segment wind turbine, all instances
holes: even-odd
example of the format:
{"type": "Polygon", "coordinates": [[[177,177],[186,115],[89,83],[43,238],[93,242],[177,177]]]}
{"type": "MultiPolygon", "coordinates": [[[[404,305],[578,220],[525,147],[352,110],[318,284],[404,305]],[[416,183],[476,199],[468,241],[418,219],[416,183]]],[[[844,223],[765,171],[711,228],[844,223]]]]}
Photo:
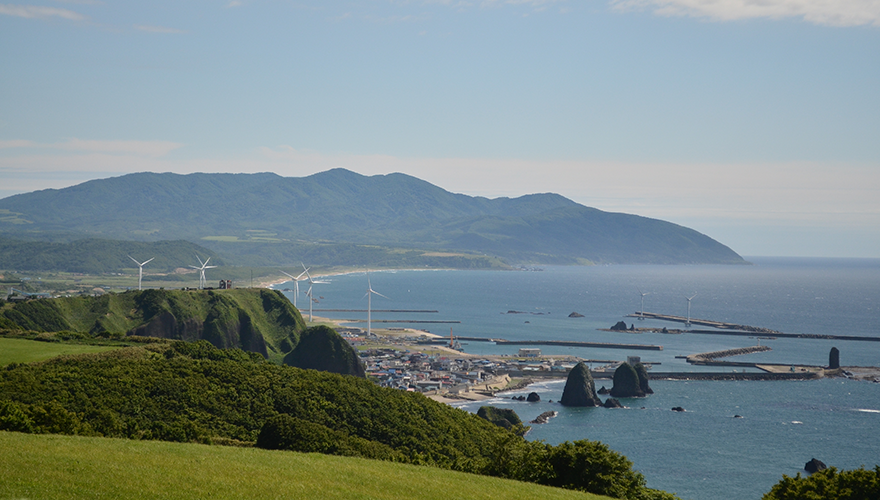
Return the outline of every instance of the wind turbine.
{"type": "Polygon", "coordinates": [[[314,284],[324,284],[328,282],[322,281],[317,281],[313,280],[308,271],[308,268],[305,268],[304,263],[303,265],[304,271],[306,275],[307,279],[309,283],[309,287],[306,294],[309,298],[309,322],[313,321],[312,310],[312,305],[315,300],[312,295],[312,288],[314,284]]]}
{"type": "Polygon", "coordinates": [[[694,294],[694,295],[690,297],[686,297],[687,303],[687,319],[685,324],[686,328],[691,326],[690,319],[690,313],[691,303],[692,299],[696,297],[697,293],[694,294]]]}
{"type": "Polygon", "coordinates": [[[366,295],[368,299],[368,337],[371,336],[371,298],[373,294],[378,295],[387,299],[387,297],[376,291],[371,288],[371,284],[368,273],[367,275],[368,279],[368,289],[366,295]]]}
{"type": "Polygon", "coordinates": [[[128,255],[131,260],[135,262],[138,265],[139,269],[139,273],[138,288],[139,292],[142,288],[141,289],[142,276],[143,266],[152,260],[154,260],[155,257],[148,260],[142,263],[139,262],[129,255],[128,255]]]}
{"type": "Polygon", "coordinates": [[[299,291],[299,284],[298,286],[299,281],[307,279],[302,277],[307,271],[304,267],[304,271],[295,277],[281,270],[282,273],[291,278],[294,283],[294,299],[293,304],[296,308],[297,304],[297,298],[299,291]]]}
{"type": "Polygon", "coordinates": [[[639,288],[640,297],[641,295],[640,315],[638,319],[640,320],[644,320],[644,315],[643,317],[644,309],[644,297],[649,294],[651,293],[649,292],[645,292],[643,293],[639,288]]]}
{"type": "Polygon", "coordinates": [[[205,269],[216,268],[217,266],[207,266],[210,257],[203,262],[201,261],[200,256],[196,255],[201,265],[200,267],[194,266],[188,266],[194,269],[200,270],[200,281],[199,288],[202,289],[206,287],[207,281],[205,275],[205,269]]]}

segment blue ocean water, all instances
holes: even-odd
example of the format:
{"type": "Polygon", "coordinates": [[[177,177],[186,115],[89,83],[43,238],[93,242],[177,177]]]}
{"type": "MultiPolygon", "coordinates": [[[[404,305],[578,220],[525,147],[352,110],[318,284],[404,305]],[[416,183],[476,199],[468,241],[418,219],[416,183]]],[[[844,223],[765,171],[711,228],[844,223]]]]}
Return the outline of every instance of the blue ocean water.
{"type": "MultiPolygon", "coordinates": [[[[657,364],[653,371],[701,371],[674,356],[756,345],[756,338],[689,334],[612,333],[597,331],[621,320],[641,326],[682,327],[674,324],[625,317],[639,309],[642,291],[645,311],[685,316],[688,296],[696,295],[691,304],[691,317],[764,327],[788,333],[880,336],[880,259],[822,259],[750,258],[750,266],[640,266],[544,267],[541,272],[463,271],[403,271],[370,273],[371,287],[389,298],[373,297],[373,309],[437,309],[438,314],[373,313],[373,320],[447,320],[461,323],[397,325],[419,327],[446,336],[451,325],[455,335],[516,340],[570,340],[661,345],[663,351],[541,347],[546,354],[572,354],[586,359],[623,360],[629,354],[657,364]],[[583,318],[568,318],[571,311],[583,314],[583,318]],[[513,309],[524,314],[506,314],[513,309]]],[[[880,465],[880,438],[873,430],[880,422],[880,384],[833,379],[804,382],[735,382],[653,381],[654,396],[623,402],[636,410],[568,409],[551,402],[560,397],[563,383],[546,383],[534,388],[545,402],[530,404],[501,399],[492,404],[511,404],[525,421],[551,408],[561,413],[548,424],[535,427],[528,437],[553,443],[576,439],[599,440],[627,456],[646,477],[650,486],[672,491],[687,499],[757,499],[783,476],[795,474],[813,457],[840,468],[880,465]],[[688,409],[684,414],[668,411],[675,405],[688,409]]],[[[830,347],[840,348],[842,365],[880,366],[880,342],[780,339],[759,341],[773,350],[730,359],[740,361],[827,364],[830,347]]],[[[326,278],[327,284],[315,285],[316,309],[366,309],[367,280],[363,272],[326,278]]],[[[471,341],[464,346],[466,353],[513,354],[518,347],[471,341]]],[[[332,318],[365,319],[366,313],[315,313],[332,318]]],[[[299,307],[307,311],[305,295],[299,296],[299,307]]]]}

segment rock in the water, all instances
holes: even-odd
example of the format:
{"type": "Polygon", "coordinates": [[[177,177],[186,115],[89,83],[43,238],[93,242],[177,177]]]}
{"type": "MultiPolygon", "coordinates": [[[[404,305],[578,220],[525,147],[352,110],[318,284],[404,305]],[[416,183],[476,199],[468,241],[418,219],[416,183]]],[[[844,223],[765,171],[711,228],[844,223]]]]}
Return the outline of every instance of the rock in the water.
{"type": "Polygon", "coordinates": [[[653,394],[654,392],[649,386],[649,382],[650,378],[646,366],[641,363],[637,363],[634,367],[637,373],[639,380],[639,384],[641,391],[647,394],[653,394]]]}
{"type": "Polygon", "coordinates": [[[811,474],[819,471],[827,469],[827,465],[813,457],[809,462],[807,462],[804,468],[807,472],[811,474]]]}
{"type": "Polygon", "coordinates": [[[610,328],[610,330],[617,331],[626,331],[627,327],[626,323],[622,321],[618,321],[617,323],[610,328]]]}
{"type": "Polygon", "coordinates": [[[529,393],[526,399],[526,401],[531,402],[539,402],[540,400],[540,395],[535,392],[530,392],[532,393],[529,393]]]}
{"type": "Polygon", "coordinates": [[[679,406],[680,407],[674,407],[673,406],[672,411],[679,412],[685,412],[685,410],[684,408],[679,406]]]}
{"type": "Polygon", "coordinates": [[[829,369],[836,369],[840,367],[839,355],[839,351],[836,347],[832,347],[829,354],[829,369]]]}
{"type": "Polygon", "coordinates": [[[643,397],[647,395],[641,390],[638,373],[633,366],[626,363],[622,363],[615,372],[613,378],[613,386],[609,394],[614,397],[643,397]]]}
{"type": "Polygon", "coordinates": [[[596,392],[600,395],[608,395],[610,392],[604,385],[596,392]]]}
{"type": "Polygon", "coordinates": [[[614,398],[608,398],[603,405],[603,407],[608,408],[624,408],[624,407],[620,402],[620,401],[614,398]]]}
{"type": "Polygon", "coordinates": [[[571,318],[580,318],[585,316],[577,312],[573,312],[568,316],[571,318]]]}
{"type": "Polygon", "coordinates": [[[732,418],[745,418],[741,415],[737,414],[732,418]]]}
{"type": "Polygon", "coordinates": [[[593,379],[586,364],[579,362],[570,372],[567,379],[560,402],[564,406],[600,406],[602,403],[596,392],[593,379]]]}
{"type": "Polygon", "coordinates": [[[548,422],[550,418],[557,416],[558,413],[555,411],[546,411],[541,414],[532,421],[528,422],[534,424],[544,424],[548,422]]]}
{"type": "Polygon", "coordinates": [[[511,399],[519,401],[525,401],[525,397],[520,395],[521,396],[513,396],[511,399]]]}

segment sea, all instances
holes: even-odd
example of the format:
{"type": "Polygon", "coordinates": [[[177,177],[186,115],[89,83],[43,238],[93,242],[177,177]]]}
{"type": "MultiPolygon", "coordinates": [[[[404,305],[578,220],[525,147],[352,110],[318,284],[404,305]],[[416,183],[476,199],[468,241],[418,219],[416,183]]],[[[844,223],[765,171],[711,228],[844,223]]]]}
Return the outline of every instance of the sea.
{"type": "MultiPolygon", "coordinates": [[[[748,257],[749,265],[664,265],[542,266],[516,271],[452,271],[416,270],[357,273],[324,277],[313,289],[315,315],[350,320],[352,325],[365,327],[366,312],[318,311],[327,309],[366,310],[368,282],[378,294],[372,297],[374,327],[414,327],[440,335],[516,340],[566,340],[663,346],[661,350],[539,346],[544,354],[570,355],[593,361],[593,367],[634,355],[651,364],[651,372],[745,370],[689,365],[681,356],[764,344],[772,350],[725,359],[762,363],[827,365],[831,348],[838,347],[842,366],[880,366],[880,341],[774,338],[771,333],[752,336],[612,332],[604,331],[619,321],[638,327],[687,329],[681,324],[632,317],[638,310],[685,317],[690,296],[690,317],[763,327],[787,333],[880,337],[880,259],[841,259],[748,257]],[[438,312],[384,312],[380,310],[429,310],[438,312]]],[[[648,486],[672,492],[684,499],[758,499],[785,475],[805,474],[803,465],[813,457],[842,470],[880,465],[880,383],[839,378],[804,381],[724,381],[652,380],[653,396],[620,400],[627,409],[567,408],[558,404],[565,381],[552,379],[484,402],[456,405],[469,412],[487,404],[514,409],[525,422],[550,409],[559,413],[546,424],[533,426],[526,438],[553,444],[581,439],[598,440],[627,457],[646,478],[648,486]],[[535,403],[513,401],[510,396],[537,391],[542,401],[535,403]],[[670,411],[680,405],[686,412],[670,411]]],[[[490,342],[464,341],[463,352],[475,354],[516,354],[520,346],[505,346],[490,342]]],[[[304,281],[296,303],[305,316],[309,313],[304,281]]],[[[597,386],[611,386],[610,381],[598,379],[597,386]]],[[[276,289],[293,288],[292,283],[276,285],[276,289]]]]}

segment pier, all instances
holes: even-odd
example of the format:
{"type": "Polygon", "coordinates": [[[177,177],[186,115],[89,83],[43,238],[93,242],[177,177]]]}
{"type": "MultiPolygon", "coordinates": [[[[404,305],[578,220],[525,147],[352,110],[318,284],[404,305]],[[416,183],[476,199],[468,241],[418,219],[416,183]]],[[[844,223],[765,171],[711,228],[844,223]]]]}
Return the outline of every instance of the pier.
{"type": "MultiPolygon", "coordinates": [[[[499,345],[520,346],[518,345],[541,346],[582,347],[591,348],[627,349],[660,351],[664,348],[659,345],[608,343],[572,341],[543,340],[535,341],[525,341],[509,340],[497,338],[471,337],[455,336],[455,341],[488,342],[493,342],[499,345]]],[[[448,344],[449,338],[438,338],[418,342],[421,344],[448,344]]]]}
{"type": "MultiPolygon", "coordinates": [[[[859,341],[880,342],[880,337],[866,336],[820,334],[790,333],[785,333],[767,328],[701,319],[690,318],[690,325],[709,326],[718,330],[670,330],[669,333],[680,333],[735,336],[748,336],[763,335],[778,338],[789,338],[819,340],[859,341]]],[[[647,319],[684,323],[688,322],[687,318],[679,316],[638,311],[626,317],[637,318],[643,317],[647,319]]],[[[653,329],[636,328],[634,332],[657,331],[653,329]]],[[[602,330],[606,331],[617,331],[615,330],[602,330]]],[[[631,333],[633,331],[625,330],[631,333]]]]}

